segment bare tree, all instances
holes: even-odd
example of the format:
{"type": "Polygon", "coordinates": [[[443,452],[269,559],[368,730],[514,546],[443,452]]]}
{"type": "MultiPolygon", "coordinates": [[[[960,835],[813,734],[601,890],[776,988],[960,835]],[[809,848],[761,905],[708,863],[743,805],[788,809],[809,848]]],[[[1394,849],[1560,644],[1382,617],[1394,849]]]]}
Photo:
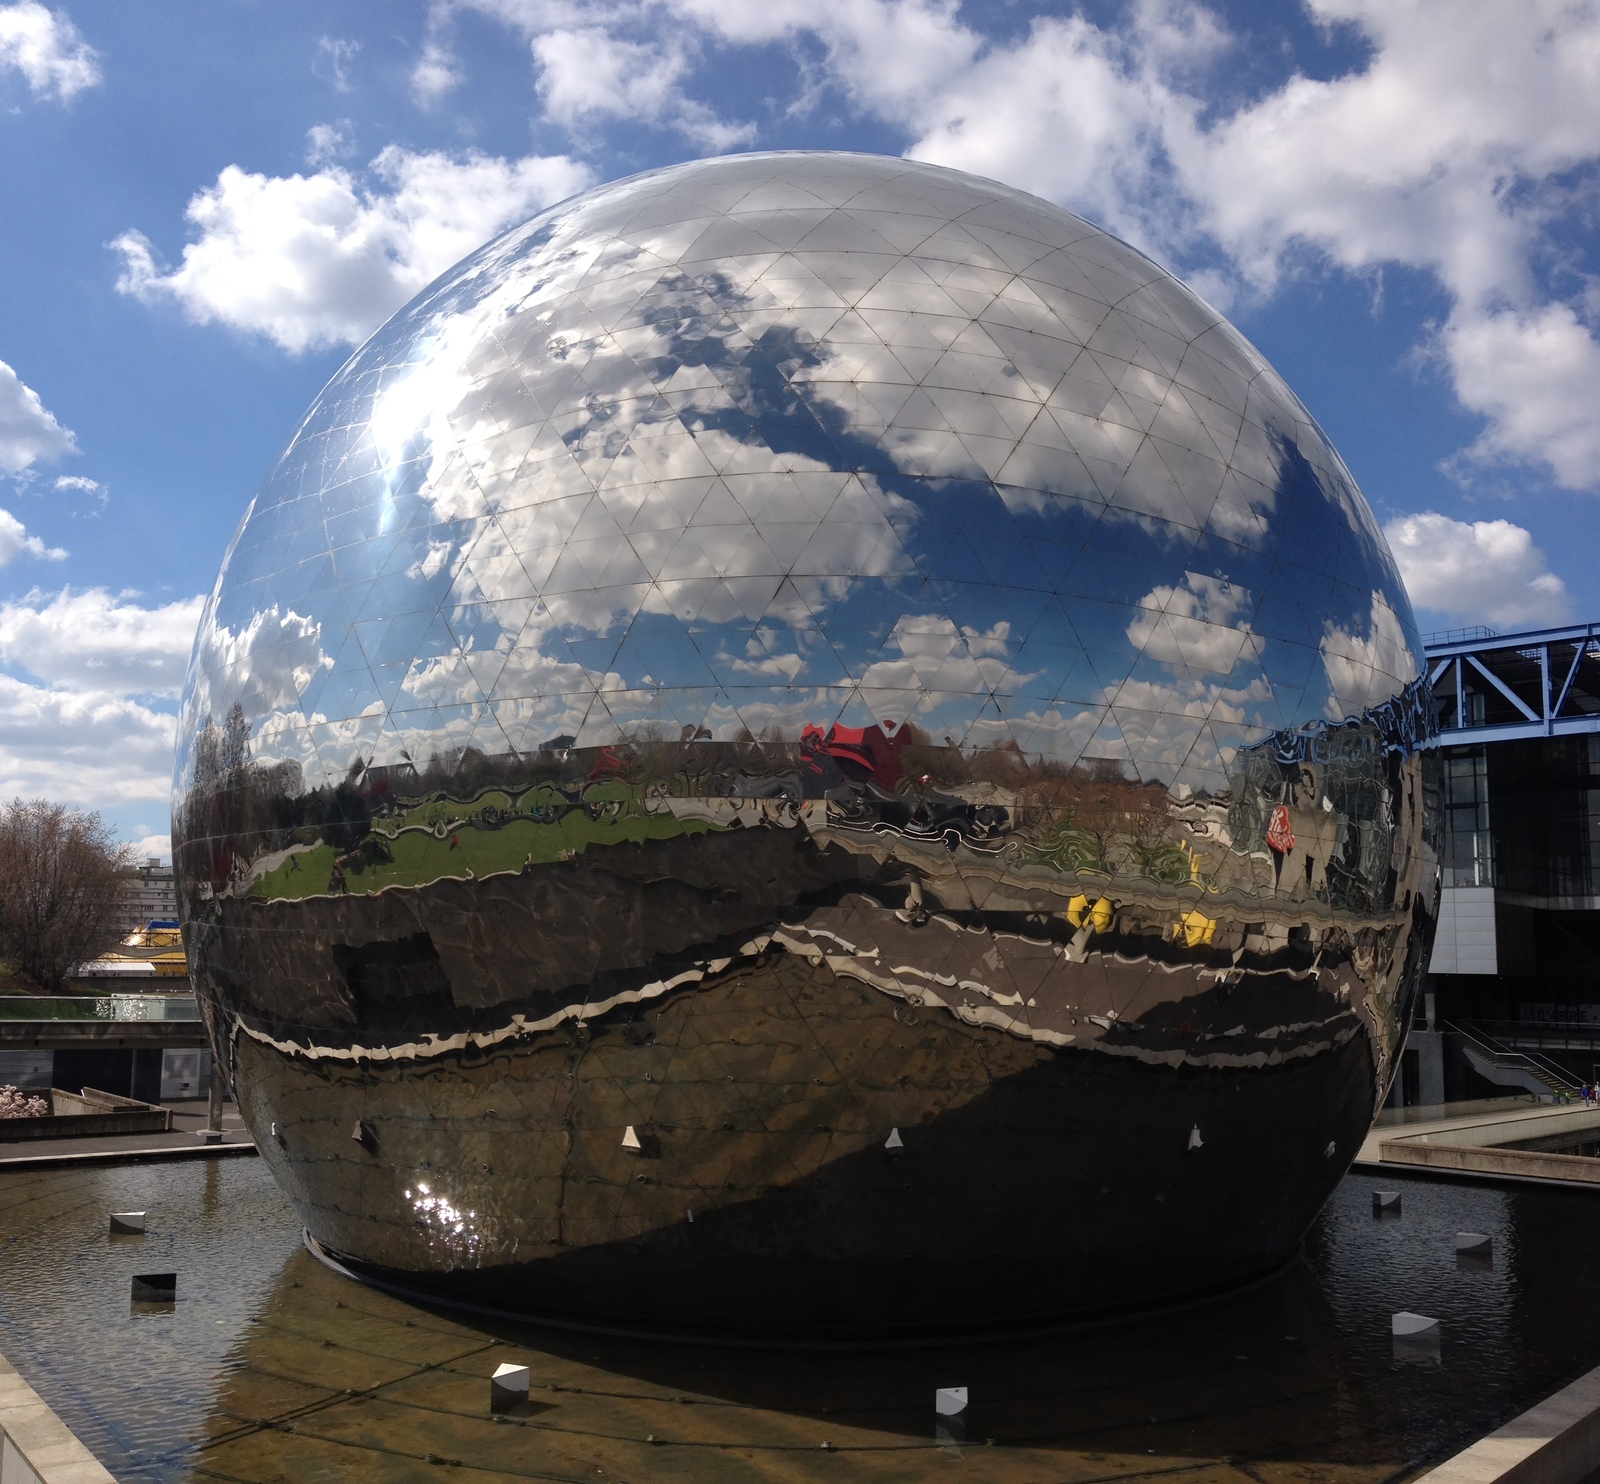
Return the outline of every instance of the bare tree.
{"type": "Polygon", "coordinates": [[[126,873],[131,865],[132,847],[118,845],[112,832],[97,813],[85,813],[43,800],[25,802],[17,798],[0,813],[0,948],[20,972],[43,989],[58,990],[75,966],[114,943],[126,873]]]}

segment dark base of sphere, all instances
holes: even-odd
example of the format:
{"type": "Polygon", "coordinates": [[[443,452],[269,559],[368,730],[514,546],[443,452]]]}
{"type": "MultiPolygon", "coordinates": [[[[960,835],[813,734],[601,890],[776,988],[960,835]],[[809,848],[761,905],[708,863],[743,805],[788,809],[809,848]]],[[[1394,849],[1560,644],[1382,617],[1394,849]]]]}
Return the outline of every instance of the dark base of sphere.
{"type": "MultiPolygon", "coordinates": [[[[900,1350],[948,1344],[980,1344],[1050,1337],[1163,1318],[1238,1299],[1282,1280],[1303,1266],[1303,1244],[1297,1244],[1274,1265],[1232,1281],[1156,1298],[1121,1294],[1099,1309],[1036,1313],[1008,1321],[989,1318],[942,1323],[923,1314],[917,1324],[766,1324],[745,1322],[735,1325],[702,1322],[693,1315],[676,1315],[666,1320],[607,1312],[575,1312],[555,1306],[566,1296],[551,1294],[543,1273],[534,1284],[520,1284],[515,1273],[496,1270],[495,1279],[461,1285],[453,1274],[435,1275],[392,1271],[328,1249],[306,1230],[303,1244],[320,1263],[352,1281],[429,1308],[519,1325],[661,1344],[781,1350],[900,1350]],[[546,1303],[531,1306],[528,1294],[544,1295],[546,1303]]],[[[952,1277],[950,1264],[926,1274],[932,1286],[952,1277]]],[[[698,1267],[691,1279],[699,1287],[707,1280],[698,1267]]]]}
{"type": "MultiPolygon", "coordinates": [[[[853,1073],[807,1036],[767,1037],[741,1065],[735,1044],[696,1055],[687,1031],[671,1036],[671,1051],[592,1026],[581,1048],[567,1038],[466,1061],[457,1056],[359,1069],[287,1057],[240,1037],[243,1107],[269,1161],[322,1248],[411,1292],[567,1323],[712,1335],[913,1338],[1028,1329],[1170,1306],[1256,1280],[1288,1261],[1366,1134],[1374,1101],[1373,1057],[1363,1035],[1279,1065],[1219,1068],[1154,1065],[1127,1054],[1052,1048],[926,1011],[907,1029],[886,1001],[837,981],[806,1008],[804,1024],[863,1055],[853,1073]],[[639,1093],[665,1079],[648,1121],[639,1093]],[[624,1148],[620,1131],[636,1124],[639,1150],[624,1148]]],[[[746,982],[691,992],[661,1011],[660,1027],[707,1012],[709,997],[772,999],[777,985],[746,982]]],[[[724,1006],[745,1027],[754,1005],[724,1006]]]]}

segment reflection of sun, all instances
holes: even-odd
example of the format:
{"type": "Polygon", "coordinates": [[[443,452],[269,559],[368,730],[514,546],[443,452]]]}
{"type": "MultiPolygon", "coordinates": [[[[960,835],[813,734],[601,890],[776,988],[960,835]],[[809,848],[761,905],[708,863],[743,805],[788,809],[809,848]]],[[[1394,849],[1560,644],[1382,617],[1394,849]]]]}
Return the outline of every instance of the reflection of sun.
{"type": "Polygon", "coordinates": [[[408,1188],[403,1195],[410,1202],[418,1222],[431,1236],[444,1239],[453,1247],[475,1249],[479,1241],[478,1233],[468,1226],[475,1218],[475,1212],[461,1210],[446,1197],[431,1191],[428,1185],[419,1183],[414,1190],[408,1188]]]}

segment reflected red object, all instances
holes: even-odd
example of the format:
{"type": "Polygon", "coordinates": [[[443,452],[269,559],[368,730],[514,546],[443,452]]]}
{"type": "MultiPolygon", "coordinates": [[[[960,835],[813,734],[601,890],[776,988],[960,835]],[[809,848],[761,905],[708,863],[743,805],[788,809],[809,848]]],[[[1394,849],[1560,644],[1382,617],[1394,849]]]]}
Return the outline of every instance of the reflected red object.
{"type": "Polygon", "coordinates": [[[1280,803],[1273,811],[1266,834],[1266,841],[1273,850],[1281,854],[1287,854],[1294,849],[1295,840],[1291,827],[1288,808],[1280,803]]]}
{"type": "Polygon", "coordinates": [[[811,724],[804,726],[801,737],[801,755],[814,770],[821,756],[832,757],[846,777],[859,781],[870,779],[885,790],[894,791],[898,786],[902,769],[901,755],[911,739],[906,729],[888,722],[860,728],[831,725],[825,731],[811,724]]]}
{"type": "Polygon", "coordinates": [[[625,777],[631,766],[630,760],[624,756],[613,746],[601,747],[599,759],[586,777],[590,783],[612,778],[625,777]]]}

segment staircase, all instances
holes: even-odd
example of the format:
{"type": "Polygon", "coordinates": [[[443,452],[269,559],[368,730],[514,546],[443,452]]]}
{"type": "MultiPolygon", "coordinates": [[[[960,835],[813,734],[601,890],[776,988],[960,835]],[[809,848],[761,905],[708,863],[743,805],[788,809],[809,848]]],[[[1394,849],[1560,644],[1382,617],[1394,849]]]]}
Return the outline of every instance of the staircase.
{"type": "Polygon", "coordinates": [[[1460,1022],[1440,1022],[1441,1028],[1462,1037],[1464,1054],[1475,1070],[1495,1085],[1517,1088],[1559,1101],[1567,1101],[1577,1094],[1581,1084],[1554,1060],[1538,1052],[1524,1052],[1508,1048],[1480,1027],[1460,1022]]]}

